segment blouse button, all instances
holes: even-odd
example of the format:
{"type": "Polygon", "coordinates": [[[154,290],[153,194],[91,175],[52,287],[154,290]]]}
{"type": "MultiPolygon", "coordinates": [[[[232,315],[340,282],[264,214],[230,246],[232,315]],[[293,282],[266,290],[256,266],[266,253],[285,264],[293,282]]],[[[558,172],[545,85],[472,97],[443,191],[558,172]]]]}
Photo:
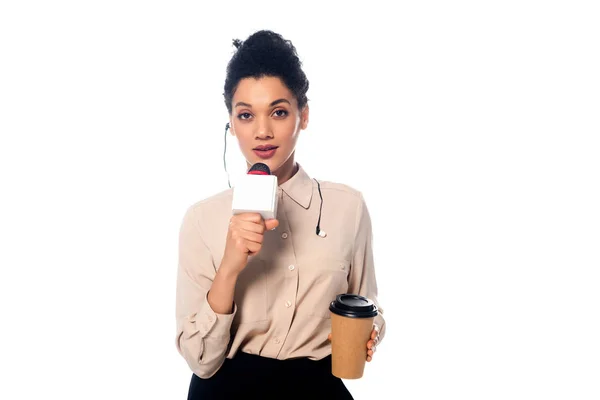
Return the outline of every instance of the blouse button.
{"type": "Polygon", "coordinates": [[[281,236],[283,239],[287,239],[288,235],[289,234],[285,232],[284,233],[283,232],[281,236]]]}
{"type": "Polygon", "coordinates": [[[293,265],[291,265],[287,268],[291,271],[293,271],[295,268],[295,266],[293,265]]]}

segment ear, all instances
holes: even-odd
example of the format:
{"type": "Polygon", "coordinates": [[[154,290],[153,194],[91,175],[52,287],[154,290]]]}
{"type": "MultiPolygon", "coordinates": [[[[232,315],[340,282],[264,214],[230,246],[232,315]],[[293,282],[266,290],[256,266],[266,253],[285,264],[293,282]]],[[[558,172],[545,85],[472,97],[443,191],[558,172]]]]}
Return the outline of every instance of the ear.
{"type": "Polygon", "coordinates": [[[233,121],[233,117],[230,116],[229,121],[229,131],[232,136],[235,136],[234,126],[233,121]]]}
{"type": "Polygon", "coordinates": [[[305,130],[307,126],[309,121],[309,106],[307,105],[305,105],[301,113],[301,129],[305,130]]]}

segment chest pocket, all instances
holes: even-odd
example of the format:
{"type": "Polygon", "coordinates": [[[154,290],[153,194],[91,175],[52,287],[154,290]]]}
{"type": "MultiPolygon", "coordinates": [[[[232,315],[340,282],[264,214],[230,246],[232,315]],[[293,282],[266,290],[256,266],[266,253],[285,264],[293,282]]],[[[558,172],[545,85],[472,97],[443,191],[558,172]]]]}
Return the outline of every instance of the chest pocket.
{"type": "Polygon", "coordinates": [[[322,257],[313,259],[305,260],[299,267],[299,294],[301,297],[297,307],[297,312],[301,314],[330,319],[329,305],[335,298],[339,294],[345,293],[348,289],[347,279],[349,271],[349,262],[341,259],[329,258],[322,257]]]}
{"type": "Polygon", "coordinates": [[[267,281],[264,261],[258,258],[253,258],[239,275],[236,285],[234,295],[234,300],[237,307],[237,311],[233,322],[239,324],[262,321],[267,319],[267,281]]]}

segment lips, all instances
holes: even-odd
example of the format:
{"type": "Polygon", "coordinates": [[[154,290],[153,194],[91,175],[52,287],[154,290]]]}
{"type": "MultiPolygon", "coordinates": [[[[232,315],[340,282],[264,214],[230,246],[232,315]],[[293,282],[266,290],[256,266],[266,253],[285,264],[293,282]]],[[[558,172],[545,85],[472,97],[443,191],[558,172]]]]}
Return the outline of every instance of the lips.
{"type": "Polygon", "coordinates": [[[279,146],[271,145],[262,145],[254,148],[254,150],[262,151],[266,151],[274,149],[275,149],[279,146]]]}
{"type": "Polygon", "coordinates": [[[256,155],[262,159],[267,159],[272,158],[275,154],[277,150],[278,147],[273,145],[262,145],[254,148],[253,150],[256,155]]]}

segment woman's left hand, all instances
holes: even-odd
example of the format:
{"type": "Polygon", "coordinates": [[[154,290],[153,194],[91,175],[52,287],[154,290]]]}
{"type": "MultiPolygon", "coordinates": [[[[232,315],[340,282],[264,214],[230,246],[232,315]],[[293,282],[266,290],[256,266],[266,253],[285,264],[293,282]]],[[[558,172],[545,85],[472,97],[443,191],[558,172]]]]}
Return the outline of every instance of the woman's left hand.
{"type": "Polygon", "coordinates": [[[367,343],[367,362],[371,361],[376,350],[376,347],[379,341],[379,333],[380,329],[378,325],[374,324],[373,329],[371,333],[370,339],[367,343]]]}
{"type": "MultiPolygon", "coordinates": [[[[374,324],[373,329],[370,336],[370,340],[369,340],[366,345],[367,351],[366,355],[367,353],[366,361],[368,362],[372,361],[373,356],[376,350],[376,347],[379,341],[379,335],[380,329],[378,325],[374,324]]],[[[329,333],[328,338],[331,342],[331,333],[329,333]]]]}

